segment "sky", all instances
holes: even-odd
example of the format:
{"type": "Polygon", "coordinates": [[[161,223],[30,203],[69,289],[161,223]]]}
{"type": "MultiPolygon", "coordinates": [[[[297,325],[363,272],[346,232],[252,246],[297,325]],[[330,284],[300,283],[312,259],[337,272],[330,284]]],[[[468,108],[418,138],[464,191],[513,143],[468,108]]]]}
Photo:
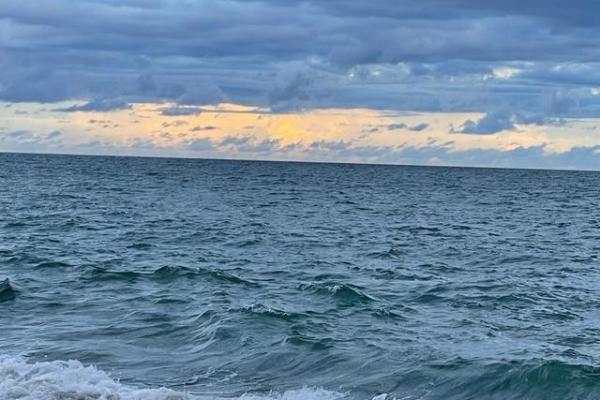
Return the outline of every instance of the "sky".
{"type": "Polygon", "coordinates": [[[0,151],[344,162],[527,168],[600,169],[600,19],[600,4],[593,0],[369,0],[0,0],[0,151]]]}

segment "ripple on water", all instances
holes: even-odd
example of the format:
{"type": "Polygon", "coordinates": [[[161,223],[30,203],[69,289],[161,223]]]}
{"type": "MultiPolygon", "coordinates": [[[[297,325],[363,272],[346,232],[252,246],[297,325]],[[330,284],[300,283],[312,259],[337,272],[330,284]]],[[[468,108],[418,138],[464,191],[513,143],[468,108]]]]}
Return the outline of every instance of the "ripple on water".
{"type": "Polygon", "coordinates": [[[329,297],[334,299],[342,305],[353,305],[370,303],[378,301],[377,299],[368,294],[359,286],[350,284],[328,281],[309,284],[300,284],[299,287],[300,290],[309,292],[313,294],[329,297]]]}
{"type": "Polygon", "coordinates": [[[202,277],[225,283],[255,287],[260,286],[260,284],[256,282],[242,278],[230,272],[218,269],[214,269],[206,267],[167,266],[163,266],[154,271],[152,274],[155,278],[164,281],[172,281],[181,278],[193,279],[202,277]]]}
{"type": "Polygon", "coordinates": [[[266,318],[275,319],[287,322],[293,322],[301,320],[308,319],[309,315],[301,313],[281,310],[273,307],[266,306],[262,304],[254,304],[254,305],[238,308],[233,308],[227,309],[228,313],[240,313],[259,318],[266,318]]]}

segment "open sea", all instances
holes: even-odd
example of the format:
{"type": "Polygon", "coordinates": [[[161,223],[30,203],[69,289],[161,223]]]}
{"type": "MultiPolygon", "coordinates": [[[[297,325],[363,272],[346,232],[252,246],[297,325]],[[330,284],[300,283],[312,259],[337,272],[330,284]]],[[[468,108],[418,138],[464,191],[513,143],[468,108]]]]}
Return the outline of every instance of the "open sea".
{"type": "Polygon", "coordinates": [[[0,154],[0,283],[0,363],[0,399],[40,400],[227,399],[268,400],[501,399],[600,399],[600,172],[509,170],[144,158],[0,154]]]}

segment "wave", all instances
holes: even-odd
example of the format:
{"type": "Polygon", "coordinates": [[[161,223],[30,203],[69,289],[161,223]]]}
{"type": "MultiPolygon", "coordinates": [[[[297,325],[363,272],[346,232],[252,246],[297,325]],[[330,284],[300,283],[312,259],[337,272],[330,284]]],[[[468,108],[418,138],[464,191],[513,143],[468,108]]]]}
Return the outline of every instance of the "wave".
{"type": "Polygon", "coordinates": [[[124,281],[128,282],[135,281],[139,279],[147,279],[165,282],[171,282],[181,278],[194,279],[199,277],[203,277],[210,280],[230,284],[236,284],[255,287],[261,286],[256,282],[244,279],[224,270],[201,267],[171,266],[164,266],[150,272],[144,271],[118,270],[99,267],[88,267],[83,278],[88,281],[124,281]]]}
{"type": "Polygon", "coordinates": [[[302,284],[298,287],[301,290],[332,297],[340,303],[351,305],[361,303],[367,303],[377,301],[377,299],[366,293],[362,287],[355,285],[335,282],[329,281],[331,282],[323,282],[308,284],[302,284]]]}
{"type": "Polygon", "coordinates": [[[428,365],[438,378],[449,377],[459,370],[464,371],[458,376],[446,380],[446,384],[439,388],[446,399],[473,399],[477,398],[500,399],[557,399],[566,400],[597,399],[600,392],[600,367],[589,364],[573,363],[558,359],[545,359],[515,360],[483,364],[469,361],[464,359],[457,359],[438,365],[428,365]]]}
{"type": "MultiPolygon", "coordinates": [[[[0,398],[7,400],[82,400],[216,400],[216,397],[202,396],[164,388],[141,388],[124,384],[112,378],[107,373],[92,366],[85,366],[78,361],[29,362],[21,357],[0,356],[0,398]]],[[[239,397],[240,400],[336,400],[345,398],[345,394],[318,388],[304,388],[286,391],[281,393],[257,394],[245,394],[239,397]]]]}
{"type": "MultiPolygon", "coordinates": [[[[346,400],[351,397],[346,393],[311,387],[305,387],[280,392],[258,393],[248,393],[233,397],[224,395],[220,397],[170,389],[162,387],[141,387],[120,382],[105,372],[93,366],[86,366],[78,361],[46,361],[34,362],[22,357],[0,356],[0,399],[5,400],[194,400],[346,400]]],[[[425,372],[438,383],[428,389],[428,395],[394,397],[385,393],[363,398],[375,400],[385,400],[427,398],[466,399],[484,398],[495,399],[596,399],[599,387],[600,368],[592,365],[573,364],[557,360],[528,360],[485,363],[475,363],[462,359],[454,359],[438,364],[426,364],[425,372]]]]}
{"type": "Polygon", "coordinates": [[[239,284],[249,286],[260,286],[259,284],[253,281],[244,279],[238,276],[224,270],[199,267],[169,266],[163,266],[154,271],[153,275],[158,278],[164,280],[171,280],[183,277],[187,278],[204,277],[217,281],[232,284],[239,284]]]}
{"type": "Polygon", "coordinates": [[[232,312],[238,312],[249,315],[256,316],[278,319],[285,321],[293,321],[300,320],[307,317],[305,314],[277,309],[277,308],[266,306],[260,303],[238,308],[231,308],[227,311],[232,312]]]}
{"type": "Polygon", "coordinates": [[[1,282],[0,283],[0,302],[11,300],[15,298],[16,292],[15,290],[11,284],[8,278],[1,282]]]}
{"type": "Polygon", "coordinates": [[[21,358],[4,357],[0,359],[0,391],[3,399],[38,400],[50,400],[59,399],[66,400],[87,399],[110,400],[116,399],[123,400],[182,400],[191,398],[187,394],[163,388],[153,389],[136,388],[121,384],[113,379],[106,373],[91,366],[85,366],[77,361],[59,361],[30,363],[21,358]]]}

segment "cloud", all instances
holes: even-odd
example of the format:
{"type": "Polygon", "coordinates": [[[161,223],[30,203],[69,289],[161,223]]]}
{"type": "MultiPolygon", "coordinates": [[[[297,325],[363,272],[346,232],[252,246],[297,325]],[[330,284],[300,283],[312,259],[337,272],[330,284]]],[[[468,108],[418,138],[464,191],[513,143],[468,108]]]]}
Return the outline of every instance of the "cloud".
{"type": "Polygon", "coordinates": [[[209,125],[207,126],[195,126],[189,130],[192,132],[205,131],[209,131],[217,129],[215,126],[209,125]]]}
{"type": "Polygon", "coordinates": [[[183,120],[175,120],[177,121],[169,122],[164,122],[160,125],[165,128],[170,127],[179,127],[184,126],[189,124],[187,121],[183,120]]]}
{"type": "Polygon", "coordinates": [[[486,135],[490,134],[494,134],[501,131],[512,130],[515,128],[514,122],[515,123],[513,114],[501,111],[497,111],[495,112],[487,113],[480,119],[476,121],[470,120],[466,121],[457,133],[486,135]]]}
{"type": "Polygon", "coordinates": [[[197,152],[205,152],[209,151],[213,149],[213,145],[212,141],[208,138],[198,138],[192,140],[188,142],[186,148],[189,150],[197,152]]]}
{"type": "Polygon", "coordinates": [[[331,161],[381,163],[396,163],[397,159],[397,149],[393,146],[367,145],[359,145],[344,141],[328,141],[320,140],[311,143],[303,149],[304,154],[314,159],[325,161],[331,161]]]}
{"type": "Polygon", "coordinates": [[[288,80],[276,86],[269,92],[268,97],[269,102],[272,107],[278,109],[297,107],[302,104],[307,102],[310,98],[310,90],[312,82],[307,72],[300,71],[302,72],[297,72],[292,76],[287,78],[288,80]]]}
{"type": "Polygon", "coordinates": [[[395,123],[387,126],[387,129],[390,130],[396,130],[405,129],[408,127],[407,124],[403,123],[395,123]]]}
{"type": "Polygon", "coordinates": [[[33,133],[29,131],[25,130],[18,130],[16,131],[10,131],[1,135],[0,138],[5,141],[13,141],[20,142],[29,140],[29,139],[34,137],[33,133]]]}
{"type": "Polygon", "coordinates": [[[257,142],[251,143],[247,143],[241,146],[237,146],[237,150],[241,152],[252,153],[263,153],[267,154],[272,153],[280,149],[280,139],[267,139],[267,138],[257,142]]]}
{"type": "Polygon", "coordinates": [[[132,149],[139,150],[155,149],[156,147],[155,143],[153,143],[151,139],[141,137],[137,137],[132,139],[128,142],[127,147],[132,149]]]}
{"type": "MultiPolygon", "coordinates": [[[[0,117],[7,128],[3,133],[2,146],[48,146],[57,141],[95,142],[99,151],[159,152],[178,143],[186,151],[228,152],[260,157],[293,152],[310,159],[309,151],[324,157],[395,160],[396,145],[422,147],[445,142],[450,123],[457,143],[452,147],[468,162],[475,153],[460,152],[456,149],[499,146],[503,150],[551,143],[556,148],[587,147],[597,139],[585,128],[557,132],[558,124],[600,117],[600,50],[597,0],[532,0],[526,1],[422,0],[417,2],[325,0],[200,1],[98,0],[53,0],[51,7],[32,0],[2,0],[0,4],[0,101],[22,103],[0,117]],[[381,120],[372,120],[354,130],[346,126],[333,129],[302,121],[312,110],[382,110],[381,120]],[[36,120],[36,103],[47,103],[52,115],[47,121],[36,120]],[[148,108],[139,113],[133,134],[127,134],[128,118],[142,104],[148,108]],[[126,141],[142,131],[154,142],[152,150],[144,139],[126,141]],[[217,108],[219,102],[246,106],[240,111],[217,108]],[[440,115],[419,120],[406,116],[408,112],[440,115]],[[65,135],[54,138],[44,136],[56,128],[65,135]],[[271,120],[274,114],[288,119],[278,125],[271,120]],[[96,120],[82,127],[78,118],[96,120]],[[112,114],[108,117],[82,114],[87,112],[112,114]],[[190,141],[194,134],[211,136],[190,141]],[[5,132],[30,132],[8,137],[5,132]],[[14,113],[15,109],[26,111],[29,115],[14,113]],[[167,127],[171,136],[160,134],[167,127]],[[112,141],[114,149],[103,145],[112,141]]],[[[450,160],[452,155],[432,152],[427,160],[450,160]]]]}
{"type": "Polygon", "coordinates": [[[433,160],[436,165],[509,168],[562,169],[600,170],[600,146],[586,146],[576,147],[564,153],[549,153],[544,150],[544,146],[532,146],[530,147],[520,147],[510,150],[477,150],[455,151],[438,147],[409,148],[399,151],[396,155],[396,160],[408,164],[429,164],[433,160]]]}
{"type": "Polygon", "coordinates": [[[401,130],[405,129],[410,131],[419,132],[423,131],[429,127],[429,124],[425,123],[419,123],[415,125],[411,126],[410,126],[405,123],[394,123],[386,126],[387,130],[401,130]]]}
{"type": "Polygon", "coordinates": [[[0,144],[4,150],[13,151],[23,151],[28,152],[33,151],[38,152],[56,148],[62,144],[63,136],[62,132],[56,130],[46,133],[38,133],[27,130],[13,130],[15,131],[0,132],[0,144]]]}
{"type": "Polygon", "coordinates": [[[474,121],[470,119],[465,122],[458,130],[451,129],[451,133],[457,133],[483,135],[489,135],[504,131],[510,131],[515,130],[517,124],[525,124],[523,125],[534,124],[538,125],[547,124],[554,124],[556,121],[548,119],[544,115],[527,113],[512,112],[505,110],[498,110],[486,113],[483,117],[478,120],[474,121]]]}
{"type": "Polygon", "coordinates": [[[290,150],[282,147],[279,139],[273,138],[265,138],[261,140],[258,139],[254,136],[247,135],[243,136],[227,136],[220,141],[219,146],[222,147],[228,147],[239,153],[252,153],[268,155],[272,155],[276,152],[283,150],[290,150]]]}
{"type": "Polygon", "coordinates": [[[55,111],[66,112],[74,112],[87,111],[106,112],[118,110],[130,109],[131,105],[124,101],[119,99],[96,99],[80,105],[76,105],[64,108],[58,109],[55,111]]]}
{"type": "Polygon", "coordinates": [[[322,141],[316,141],[311,143],[309,147],[312,149],[315,149],[331,151],[344,151],[350,148],[351,144],[343,141],[326,141],[320,140],[322,141]]]}
{"type": "Polygon", "coordinates": [[[59,141],[62,137],[62,132],[56,130],[50,132],[46,134],[37,134],[27,130],[18,130],[16,131],[10,131],[1,135],[0,137],[5,140],[13,141],[23,143],[27,142],[28,143],[34,142],[41,143],[46,143],[55,142],[59,141]]]}
{"type": "Polygon", "coordinates": [[[46,140],[52,141],[59,140],[63,136],[62,132],[56,130],[51,132],[46,136],[46,140]]]}
{"type": "Polygon", "coordinates": [[[417,132],[420,132],[428,128],[429,126],[429,124],[425,123],[420,123],[413,126],[409,127],[409,130],[417,132]]]}
{"type": "Polygon", "coordinates": [[[161,115],[168,116],[180,116],[197,115],[201,112],[200,108],[196,107],[188,106],[181,106],[177,105],[179,106],[161,108],[160,111],[161,115]]]}
{"type": "Polygon", "coordinates": [[[568,98],[558,97],[549,105],[547,99],[553,94],[600,87],[599,45],[595,39],[600,31],[593,17],[598,12],[598,3],[588,0],[567,3],[562,0],[514,2],[464,0],[404,2],[377,0],[365,3],[339,0],[294,2],[278,0],[253,1],[193,2],[182,0],[149,2],[136,0],[53,1],[52,7],[39,7],[31,0],[5,0],[0,3],[0,100],[20,102],[47,102],[67,100],[92,99],[88,105],[72,106],[72,110],[112,110],[136,102],[172,102],[185,105],[203,105],[226,101],[241,104],[272,107],[276,111],[319,108],[358,107],[399,110],[473,112],[510,108],[557,117],[600,116],[600,106],[596,98],[576,94],[585,101],[572,103],[568,98]]]}
{"type": "Polygon", "coordinates": [[[236,146],[241,146],[246,144],[252,141],[254,137],[250,136],[227,136],[220,142],[220,146],[227,146],[231,145],[236,146]]]}

